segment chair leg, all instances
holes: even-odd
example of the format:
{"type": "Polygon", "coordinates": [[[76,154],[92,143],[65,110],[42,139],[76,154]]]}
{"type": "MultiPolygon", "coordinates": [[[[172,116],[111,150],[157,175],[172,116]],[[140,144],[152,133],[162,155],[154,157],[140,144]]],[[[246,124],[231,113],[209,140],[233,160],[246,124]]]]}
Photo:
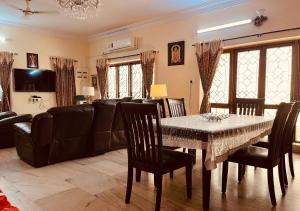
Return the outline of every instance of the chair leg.
{"type": "Polygon", "coordinates": [[[223,163],[222,174],[222,193],[226,193],[227,186],[228,170],[228,161],[224,161],[223,163]]]}
{"type": "Polygon", "coordinates": [[[194,149],[192,150],[194,158],[193,159],[193,164],[196,164],[196,149],[194,149]]]}
{"type": "Polygon", "coordinates": [[[283,155],[282,165],[282,169],[284,181],[284,185],[287,187],[288,186],[288,182],[286,168],[285,155],[283,155]]]}
{"type": "Polygon", "coordinates": [[[289,159],[289,161],[290,171],[293,178],[295,177],[294,171],[293,160],[293,156],[292,147],[290,147],[290,149],[288,153],[289,159]]]}
{"type": "Polygon", "coordinates": [[[190,164],[186,166],[186,182],[187,196],[189,199],[192,198],[192,168],[193,164],[191,162],[190,164]]]}
{"type": "Polygon", "coordinates": [[[197,163],[196,162],[196,150],[194,149],[188,149],[188,153],[192,155],[193,155],[193,164],[197,163]]]}
{"type": "Polygon", "coordinates": [[[268,182],[269,192],[271,200],[273,206],[276,206],[276,199],[274,187],[273,169],[274,168],[270,168],[269,170],[268,168],[268,182]]]}
{"type": "Polygon", "coordinates": [[[157,187],[158,180],[156,175],[154,173],[154,186],[157,187]]]}
{"type": "Polygon", "coordinates": [[[133,175],[133,168],[130,166],[128,166],[128,173],[127,182],[126,197],[125,202],[127,205],[130,201],[131,193],[132,189],[133,175]]]}
{"type": "Polygon", "coordinates": [[[283,166],[284,158],[282,158],[278,165],[278,173],[280,184],[281,190],[283,195],[285,195],[285,183],[283,166]]]}
{"type": "Polygon", "coordinates": [[[170,179],[173,179],[174,175],[174,172],[172,171],[169,173],[170,179]]]}
{"type": "Polygon", "coordinates": [[[162,190],[162,175],[158,175],[156,176],[157,180],[157,187],[156,200],[155,211],[159,211],[160,209],[161,200],[162,190]]]}
{"type": "Polygon", "coordinates": [[[246,168],[248,166],[244,165],[243,166],[242,173],[242,177],[244,177],[245,176],[246,168]]]}
{"type": "Polygon", "coordinates": [[[141,180],[141,170],[140,169],[136,169],[136,182],[140,182],[141,180]]]}
{"type": "Polygon", "coordinates": [[[185,153],[186,152],[186,148],[183,148],[183,152],[185,153]]]}
{"type": "Polygon", "coordinates": [[[243,170],[244,166],[242,164],[238,164],[238,182],[240,183],[242,179],[243,175],[243,170]]]}

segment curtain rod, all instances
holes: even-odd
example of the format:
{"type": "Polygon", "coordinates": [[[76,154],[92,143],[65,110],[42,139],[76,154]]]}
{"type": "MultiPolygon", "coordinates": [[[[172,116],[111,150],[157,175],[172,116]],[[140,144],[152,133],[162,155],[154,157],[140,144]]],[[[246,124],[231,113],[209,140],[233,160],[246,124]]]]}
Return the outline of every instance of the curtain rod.
{"type": "MultiPolygon", "coordinates": [[[[130,57],[135,56],[139,56],[140,54],[139,52],[138,54],[134,54],[123,56],[116,57],[110,58],[106,58],[109,60],[118,59],[130,57]]],[[[155,53],[159,53],[159,51],[152,51],[155,53]]]]}
{"type": "MultiPolygon", "coordinates": [[[[283,32],[289,31],[300,30],[300,27],[296,27],[294,28],[285,29],[272,31],[267,32],[254,34],[243,36],[231,38],[225,39],[223,39],[224,42],[234,40],[246,38],[253,37],[260,37],[264,35],[283,32]]],[[[197,45],[195,44],[191,45],[193,46],[197,45]]]]}

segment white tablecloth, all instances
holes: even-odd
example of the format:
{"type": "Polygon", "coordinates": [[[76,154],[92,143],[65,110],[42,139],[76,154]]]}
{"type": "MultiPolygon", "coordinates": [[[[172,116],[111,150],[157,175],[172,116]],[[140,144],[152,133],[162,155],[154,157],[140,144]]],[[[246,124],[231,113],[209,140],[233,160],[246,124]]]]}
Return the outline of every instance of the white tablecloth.
{"type": "Polygon", "coordinates": [[[221,162],[227,159],[228,156],[235,151],[241,148],[255,143],[259,141],[259,138],[269,134],[271,130],[274,118],[261,116],[246,116],[232,115],[228,118],[217,122],[209,121],[199,115],[192,115],[190,116],[172,118],[167,118],[161,119],[162,130],[163,134],[163,145],[176,147],[180,147],[194,149],[206,149],[207,151],[205,162],[206,169],[211,170],[217,167],[217,163],[221,162]]]}

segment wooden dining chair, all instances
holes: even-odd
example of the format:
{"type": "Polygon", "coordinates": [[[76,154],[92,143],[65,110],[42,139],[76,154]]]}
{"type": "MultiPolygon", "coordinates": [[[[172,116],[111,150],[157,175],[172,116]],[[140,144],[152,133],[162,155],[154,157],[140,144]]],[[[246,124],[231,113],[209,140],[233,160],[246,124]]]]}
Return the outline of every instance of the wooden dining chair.
{"type": "Polygon", "coordinates": [[[157,188],[155,211],[159,211],[160,207],[162,190],[162,183],[163,175],[180,168],[185,167],[186,169],[186,177],[187,197],[191,199],[192,193],[192,176],[193,156],[189,154],[165,149],[162,148],[162,135],[159,108],[157,104],[151,104],[121,103],[122,118],[124,124],[128,147],[127,146],[128,156],[128,172],[126,196],[125,202],[129,204],[132,189],[133,175],[133,168],[154,174],[154,181],[157,188]]]}
{"type": "MultiPolygon", "coordinates": [[[[184,98],[166,98],[167,103],[170,117],[178,117],[185,116],[187,115],[184,100],[184,98]]],[[[196,161],[196,149],[188,149],[188,153],[192,154],[194,157],[193,162],[195,165],[196,161]]],[[[183,150],[185,153],[185,148],[183,150]]]]}
{"type": "MultiPolygon", "coordinates": [[[[166,113],[164,101],[163,99],[145,99],[144,98],[143,103],[154,103],[159,105],[160,117],[162,118],[166,118],[166,113]]],[[[163,146],[163,148],[171,150],[175,150],[180,148],[178,147],[173,147],[167,146],[163,146]]],[[[141,172],[139,171],[136,172],[136,177],[139,182],[140,178],[141,172]]],[[[170,172],[170,178],[173,179],[174,175],[174,173],[172,172],[170,172]]]]}
{"type": "MultiPolygon", "coordinates": [[[[283,139],[283,149],[282,147],[283,153],[282,160],[283,164],[283,168],[284,180],[286,187],[288,184],[285,161],[285,155],[288,154],[289,160],[290,171],[293,178],[295,177],[294,171],[293,158],[292,145],[295,139],[295,135],[296,125],[298,117],[300,110],[300,102],[296,102],[292,109],[292,110],[287,121],[287,124],[285,132],[283,139]]],[[[269,142],[258,142],[255,146],[263,147],[265,148],[269,148],[269,142]]]]}
{"type": "MultiPolygon", "coordinates": [[[[234,110],[233,113],[236,114],[242,115],[259,116],[263,116],[264,112],[264,105],[265,99],[263,98],[236,98],[234,106],[234,110]]],[[[246,166],[242,165],[239,165],[238,168],[238,181],[241,182],[246,170],[246,166]]]]}
{"type": "Polygon", "coordinates": [[[174,99],[176,98],[166,98],[167,103],[170,117],[176,117],[185,116],[187,115],[186,112],[184,100],[184,98],[174,99]]]}
{"type": "Polygon", "coordinates": [[[160,115],[161,118],[166,118],[166,112],[165,108],[164,99],[144,99],[143,102],[146,103],[157,103],[159,105],[160,115]]]}
{"type": "Polygon", "coordinates": [[[242,115],[263,116],[264,112],[264,105],[265,99],[263,98],[236,98],[235,103],[234,109],[234,113],[237,114],[242,115]]]}
{"type": "Polygon", "coordinates": [[[267,169],[268,176],[268,180],[269,192],[271,200],[273,206],[276,206],[276,200],[274,188],[273,168],[278,166],[278,172],[280,180],[280,185],[282,193],[285,194],[284,180],[283,176],[282,165],[282,155],[283,137],[285,132],[287,128],[287,120],[294,104],[292,103],[281,103],[279,106],[273,125],[269,141],[269,148],[265,148],[253,146],[241,149],[237,151],[228,158],[228,160],[223,162],[222,183],[222,192],[225,193],[226,191],[228,172],[228,162],[232,162],[240,164],[253,166],[262,168],[267,169]]]}

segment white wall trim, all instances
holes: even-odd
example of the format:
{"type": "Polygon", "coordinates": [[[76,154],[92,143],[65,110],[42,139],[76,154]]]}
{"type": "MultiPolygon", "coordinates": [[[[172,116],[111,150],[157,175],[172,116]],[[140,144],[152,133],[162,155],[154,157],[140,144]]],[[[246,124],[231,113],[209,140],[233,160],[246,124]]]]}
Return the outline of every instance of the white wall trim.
{"type": "Polygon", "coordinates": [[[219,9],[223,9],[234,6],[247,3],[252,0],[213,0],[208,2],[200,4],[199,6],[178,11],[170,13],[167,15],[162,16],[157,18],[128,25],[109,30],[96,34],[88,36],[88,41],[92,41],[109,37],[117,35],[124,34],[137,29],[150,26],[152,25],[156,25],[176,20],[180,20],[197,14],[201,14],[205,13],[212,12],[219,9]]]}

